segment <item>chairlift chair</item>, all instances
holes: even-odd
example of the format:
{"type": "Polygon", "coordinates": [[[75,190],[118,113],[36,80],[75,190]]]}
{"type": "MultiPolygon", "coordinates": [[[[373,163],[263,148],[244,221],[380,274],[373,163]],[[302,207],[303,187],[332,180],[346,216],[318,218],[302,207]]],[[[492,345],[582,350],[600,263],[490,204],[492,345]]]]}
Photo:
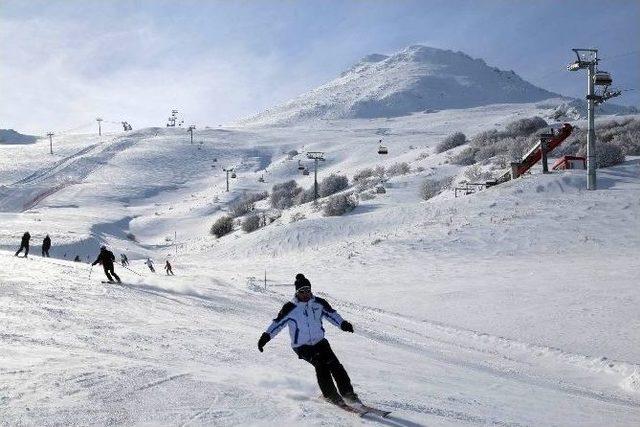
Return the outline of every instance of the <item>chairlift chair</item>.
{"type": "Polygon", "coordinates": [[[236,178],[237,176],[235,172],[232,172],[230,176],[232,178],[236,178]]]}
{"type": "Polygon", "coordinates": [[[388,149],[386,146],[382,145],[382,140],[379,140],[378,154],[384,155],[388,154],[388,149]]]}
{"type": "Polygon", "coordinates": [[[258,180],[258,182],[263,183],[265,182],[264,177],[262,176],[260,176],[258,180]]]}
{"type": "Polygon", "coordinates": [[[305,166],[301,164],[301,160],[298,160],[298,170],[305,170],[305,166]]]}
{"type": "Polygon", "coordinates": [[[604,71],[597,71],[594,76],[593,78],[594,82],[595,85],[600,86],[610,86],[612,83],[612,78],[610,74],[608,72],[604,71]]]}
{"type": "Polygon", "coordinates": [[[304,176],[309,175],[309,170],[305,168],[304,168],[302,173],[303,173],[304,176]]]}

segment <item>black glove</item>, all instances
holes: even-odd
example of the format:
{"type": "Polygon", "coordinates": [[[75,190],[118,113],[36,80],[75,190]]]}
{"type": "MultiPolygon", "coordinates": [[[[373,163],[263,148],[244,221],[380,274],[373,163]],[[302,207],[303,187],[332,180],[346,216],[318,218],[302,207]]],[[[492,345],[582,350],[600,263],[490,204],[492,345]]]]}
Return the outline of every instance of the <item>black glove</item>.
{"type": "Polygon", "coordinates": [[[354,331],[352,324],[345,320],[341,323],[340,327],[342,331],[353,333],[354,331]]]}
{"type": "Polygon", "coordinates": [[[270,335],[266,332],[264,332],[261,336],[258,342],[258,348],[260,352],[263,352],[263,348],[271,339],[270,335]]]}

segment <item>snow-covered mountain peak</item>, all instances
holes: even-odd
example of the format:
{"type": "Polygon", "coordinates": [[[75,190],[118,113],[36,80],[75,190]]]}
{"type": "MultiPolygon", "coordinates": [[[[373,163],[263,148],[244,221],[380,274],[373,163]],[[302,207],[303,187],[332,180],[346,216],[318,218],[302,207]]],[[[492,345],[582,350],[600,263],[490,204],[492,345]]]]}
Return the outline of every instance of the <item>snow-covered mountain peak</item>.
{"type": "Polygon", "coordinates": [[[456,52],[419,45],[412,45],[390,56],[379,54],[367,55],[352,67],[337,78],[282,105],[240,122],[244,124],[273,125],[290,124],[312,119],[333,119],[395,117],[430,110],[467,108],[500,103],[519,103],[534,102],[560,96],[528,83],[512,71],[506,71],[487,65],[483,59],[475,59],[462,52],[456,52]]]}

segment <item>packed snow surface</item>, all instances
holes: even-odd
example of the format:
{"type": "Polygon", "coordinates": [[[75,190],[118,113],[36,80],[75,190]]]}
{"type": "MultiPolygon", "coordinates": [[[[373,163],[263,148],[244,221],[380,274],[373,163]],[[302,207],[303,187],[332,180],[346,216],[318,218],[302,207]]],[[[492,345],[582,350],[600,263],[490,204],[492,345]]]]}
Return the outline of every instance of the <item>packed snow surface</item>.
{"type": "MultiPolygon", "coordinates": [[[[298,126],[197,129],[192,145],[184,129],[149,128],[123,134],[63,136],[55,140],[55,155],[48,154],[48,140],[28,145],[0,147],[0,419],[8,425],[74,425],[99,424],[194,425],[562,425],[623,426],[640,425],[640,264],[640,158],[599,172],[599,190],[585,191],[585,170],[533,174],[474,194],[456,198],[449,190],[425,202],[418,190],[426,179],[463,176],[464,169],[447,161],[464,146],[437,155],[433,148],[449,134],[459,130],[470,136],[518,118],[552,114],[554,106],[509,103],[388,118],[318,121],[298,126]],[[308,189],[314,177],[300,175],[298,161],[312,168],[304,152],[323,151],[327,160],[319,165],[320,179],[333,172],[352,176],[362,168],[408,162],[412,172],[387,179],[386,191],[341,217],[325,217],[309,203],[286,210],[270,224],[249,234],[239,229],[217,240],[208,229],[242,193],[263,191],[292,178],[308,189]],[[284,303],[292,297],[294,275],[301,271],[311,280],[313,292],[329,301],[356,329],[352,335],[326,325],[327,336],[363,401],[394,412],[389,419],[359,418],[321,401],[312,366],[296,358],[284,332],[258,353],[257,339],[284,303]],[[128,270],[115,266],[125,284],[107,284],[99,266],[89,267],[102,243],[132,259],[128,270]],[[26,229],[33,235],[29,259],[13,256],[26,229]],[[52,236],[52,258],[40,258],[40,243],[45,234],[52,236]],[[164,259],[171,260],[176,276],[163,275],[164,259]],[[387,157],[377,155],[379,138],[390,148],[387,157]],[[236,168],[227,193],[224,168],[236,168]],[[156,260],[155,275],[143,263],[148,256],[156,260]]],[[[377,56],[361,67],[380,66],[392,58],[377,56]]]]}

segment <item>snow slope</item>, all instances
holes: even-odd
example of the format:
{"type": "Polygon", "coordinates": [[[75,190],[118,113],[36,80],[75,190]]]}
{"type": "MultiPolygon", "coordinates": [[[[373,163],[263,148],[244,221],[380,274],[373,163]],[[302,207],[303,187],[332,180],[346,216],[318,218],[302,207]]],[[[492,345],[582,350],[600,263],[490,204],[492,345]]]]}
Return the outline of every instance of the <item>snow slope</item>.
{"type": "Polygon", "coordinates": [[[0,415],[6,424],[331,425],[635,425],[640,423],[639,265],[631,261],[640,254],[640,159],[629,159],[625,164],[599,172],[600,190],[586,192],[584,171],[533,175],[457,199],[450,191],[423,202],[418,191],[424,179],[462,174],[465,170],[446,161],[464,146],[437,155],[433,148],[448,134],[460,130],[469,136],[523,117],[552,114],[554,107],[531,103],[494,105],[389,118],[319,121],[296,126],[206,129],[197,131],[192,145],[185,130],[157,128],[100,137],[85,135],[60,137],[56,156],[43,156],[40,144],[21,147],[19,160],[11,147],[0,146],[0,170],[4,180],[0,195],[0,310],[3,328],[0,338],[0,415]],[[313,177],[299,175],[297,164],[305,155],[287,156],[293,150],[326,152],[327,161],[320,165],[320,178],[334,171],[352,176],[362,168],[408,161],[413,172],[386,181],[387,193],[363,202],[348,216],[325,218],[311,205],[296,206],[269,225],[249,234],[238,230],[218,240],[208,233],[209,227],[244,191],[260,191],[291,178],[310,188],[313,177]],[[392,420],[359,419],[321,402],[312,369],[291,352],[285,332],[269,343],[262,354],[255,349],[258,337],[292,293],[293,276],[304,271],[317,294],[328,299],[357,330],[352,336],[327,326],[328,337],[364,400],[393,411],[392,420]],[[116,268],[127,284],[120,286],[102,284],[99,268],[67,261],[77,254],[91,262],[102,242],[132,258],[131,270],[116,268]],[[34,256],[26,259],[12,257],[23,231],[31,231],[34,256]],[[37,254],[44,233],[53,237],[52,259],[41,259],[37,254]],[[238,175],[226,193],[223,166],[236,168],[238,175]],[[171,259],[177,277],[165,277],[160,269],[164,259],[171,259]],[[159,273],[151,274],[142,263],[148,255],[156,260],[159,273]],[[387,158],[376,155],[380,137],[390,148],[387,158]],[[304,214],[304,219],[290,223],[294,213],[304,214]]]}

